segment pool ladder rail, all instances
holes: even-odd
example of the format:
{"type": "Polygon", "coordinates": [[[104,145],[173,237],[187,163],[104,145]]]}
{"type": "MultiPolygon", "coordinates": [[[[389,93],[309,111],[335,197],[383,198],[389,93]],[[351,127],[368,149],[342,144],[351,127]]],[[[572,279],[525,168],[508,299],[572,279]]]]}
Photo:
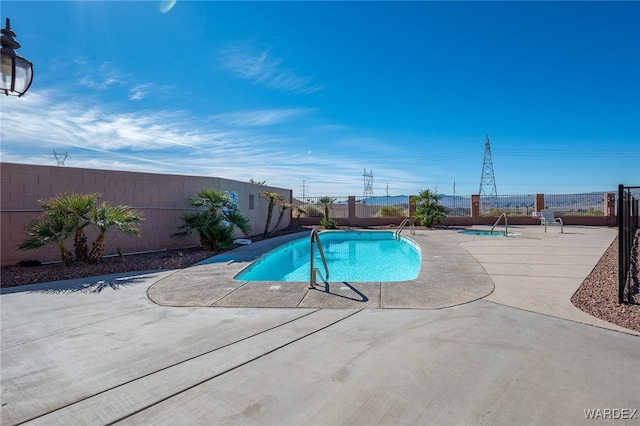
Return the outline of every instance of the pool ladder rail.
{"type": "Polygon", "coordinates": [[[328,267],[322,246],[319,236],[319,231],[316,229],[312,229],[310,236],[310,272],[309,289],[315,288],[317,275],[318,273],[325,283],[329,278],[329,272],[328,267]],[[314,266],[315,247],[317,247],[324,267],[325,273],[325,277],[322,276],[322,272],[314,266]]]}
{"type": "Polygon", "coordinates": [[[503,217],[504,217],[504,223],[505,227],[504,232],[504,236],[507,237],[508,235],[508,222],[506,213],[502,213],[500,217],[498,218],[494,224],[491,229],[490,234],[493,235],[494,228],[495,228],[503,217]]]}
{"type": "Polygon", "coordinates": [[[395,238],[397,239],[399,238],[402,231],[406,226],[407,224],[409,225],[410,233],[414,235],[415,235],[414,221],[412,220],[413,219],[405,218],[401,223],[398,228],[395,232],[395,238]]]}

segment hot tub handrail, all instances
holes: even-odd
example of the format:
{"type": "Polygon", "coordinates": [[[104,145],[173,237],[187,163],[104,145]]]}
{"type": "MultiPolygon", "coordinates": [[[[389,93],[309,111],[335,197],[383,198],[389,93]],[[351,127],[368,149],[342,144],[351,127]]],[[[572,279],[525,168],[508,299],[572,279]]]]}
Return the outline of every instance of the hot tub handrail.
{"type": "Polygon", "coordinates": [[[317,247],[320,254],[321,259],[323,263],[326,275],[323,279],[328,282],[329,276],[329,272],[328,267],[319,236],[319,231],[316,229],[312,229],[310,236],[310,274],[309,289],[315,288],[316,280],[316,273],[322,275],[321,271],[317,268],[314,267],[314,242],[317,247]]]}
{"type": "Polygon", "coordinates": [[[395,235],[396,239],[399,238],[400,234],[407,224],[409,224],[410,233],[414,235],[415,235],[414,221],[413,220],[409,218],[405,218],[401,223],[398,228],[395,232],[395,235]]]}
{"type": "Polygon", "coordinates": [[[493,231],[502,218],[503,216],[504,218],[505,228],[504,232],[504,236],[507,237],[508,235],[508,226],[507,222],[508,222],[506,213],[502,213],[499,218],[498,218],[494,224],[491,229],[490,234],[493,235],[493,231]]]}

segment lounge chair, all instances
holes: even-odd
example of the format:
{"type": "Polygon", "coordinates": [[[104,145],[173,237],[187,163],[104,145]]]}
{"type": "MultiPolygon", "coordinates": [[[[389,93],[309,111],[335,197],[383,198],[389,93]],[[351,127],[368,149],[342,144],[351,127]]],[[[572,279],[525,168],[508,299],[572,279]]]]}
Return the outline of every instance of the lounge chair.
{"type": "Polygon", "coordinates": [[[563,233],[563,222],[561,218],[556,218],[552,210],[545,209],[541,211],[541,216],[540,218],[541,222],[541,226],[544,226],[545,234],[547,230],[547,225],[553,225],[555,230],[556,224],[560,224],[561,228],[561,233],[563,233]]]}

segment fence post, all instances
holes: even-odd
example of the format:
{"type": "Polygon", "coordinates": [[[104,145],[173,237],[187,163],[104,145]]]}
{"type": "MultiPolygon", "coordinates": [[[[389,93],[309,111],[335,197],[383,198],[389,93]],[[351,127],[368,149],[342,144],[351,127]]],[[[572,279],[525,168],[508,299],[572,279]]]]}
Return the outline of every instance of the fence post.
{"type": "Polygon", "coordinates": [[[534,212],[536,213],[536,217],[540,217],[540,213],[544,208],[544,194],[535,194],[534,199],[534,212]]]}
{"type": "Polygon", "coordinates": [[[471,207],[470,205],[471,211],[471,216],[474,220],[480,217],[480,195],[471,195],[471,207]]]}
{"type": "Polygon", "coordinates": [[[626,207],[627,202],[624,187],[621,183],[618,189],[618,239],[619,237],[618,246],[619,274],[618,303],[621,304],[624,302],[624,289],[626,280],[625,255],[626,251],[625,236],[625,229],[626,207]]]}
{"type": "Polygon", "coordinates": [[[412,195],[410,196],[409,197],[409,212],[408,217],[411,218],[415,215],[416,211],[416,203],[413,201],[411,200],[414,200],[414,196],[412,195]]]}
{"type": "Polygon", "coordinates": [[[348,196],[348,219],[347,221],[349,226],[355,226],[356,220],[356,203],[355,196],[348,196]]]}
{"type": "Polygon", "coordinates": [[[605,193],[605,198],[604,202],[605,204],[605,208],[604,215],[607,216],[615,216],[616,212],[615,211],[616,200],[615,193],[605,193]]]}

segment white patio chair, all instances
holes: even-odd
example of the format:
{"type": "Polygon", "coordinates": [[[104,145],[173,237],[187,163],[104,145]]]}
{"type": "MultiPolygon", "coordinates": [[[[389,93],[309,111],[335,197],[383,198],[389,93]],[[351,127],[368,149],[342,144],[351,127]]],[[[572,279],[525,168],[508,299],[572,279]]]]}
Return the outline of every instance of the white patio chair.
{"type": "Polygon", "coordinates": [[[548,209],[541,210],[541,216],[540,218],[541,222],[541,226],[544,226],[545,234],[547,231],[547,225],[553,225],[555,230],[556,225],[560,225],[561,229],[561,233],[563,233],[563,222],[561,218],[555,218],[553,211],[548,209]]]}

